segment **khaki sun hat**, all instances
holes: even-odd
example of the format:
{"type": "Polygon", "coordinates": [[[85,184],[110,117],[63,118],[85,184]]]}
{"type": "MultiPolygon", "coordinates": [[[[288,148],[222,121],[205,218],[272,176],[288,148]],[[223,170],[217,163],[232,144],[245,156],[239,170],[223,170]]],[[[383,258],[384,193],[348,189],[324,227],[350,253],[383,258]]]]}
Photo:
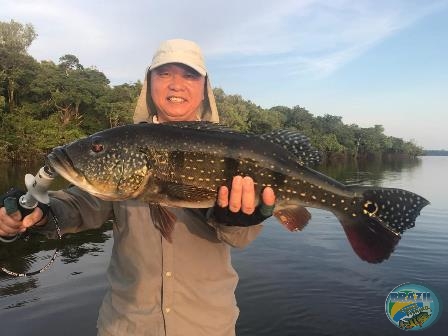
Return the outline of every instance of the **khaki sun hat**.
{"type": "Polygon", "coordinates": [[[205,97],[200,107],[197,112],[198,120],[215,122],[219,122],[219,118],[218,111],[209,76],[207,72],[203,55],[201,49],[195,42],[181,39],[173,39],[162,42],[153,57],[152,62],[146,72],[145,77],[133,116],[134,123],[138,123],[145,122],[152,123],[156,114],[156,110],[151,96],[150,79],[150,74],[152,70],[162,65],[170,63],[179,63],[184,64],[192,68],[205,77],[206,81],[205,86],[205,97]]]}
{"type": "Polygon", "coordinates": [[[152,70],[162,65],[170,63],[179,63],[187,65],[195,70],[203,76],[206,76],[207,72],[204,59],[200,47],[192,41],[180,39],[172,39],[164,42],[160,45],[153,58],[149,70],[152,70]]]}

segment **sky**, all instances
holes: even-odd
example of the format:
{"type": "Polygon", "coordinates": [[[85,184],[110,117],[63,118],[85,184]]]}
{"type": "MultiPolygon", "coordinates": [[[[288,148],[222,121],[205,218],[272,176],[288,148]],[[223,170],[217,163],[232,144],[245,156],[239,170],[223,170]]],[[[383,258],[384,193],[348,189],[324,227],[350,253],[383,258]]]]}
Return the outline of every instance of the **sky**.
{"type": "Polygon", "coordinates": [[[38,61],[51,60],[57,63],[60,57],[66,54],[76,55],[84,67],[93,66],[104,73],[113,85],[142,81],[155,49],[163,40],[174,38],[192,39],[200,45],[204,53],[212,86],[221,88],[228,94],[237,94],[264,108],[280,105],[291,107],[298,105],[305,108],[315,116],[329,114],[342,117],[343,123],[369,127],[382,124],[386,134],[412,141],[426,149],[448,149],[448,0],[268,0],[198,0],[194,1],[178,0],[165,1],[135,0],[0,0],[0,21],[8,22],[12,19],[23,24],[32,23],[38,36],[28,51],[38,61]]]}

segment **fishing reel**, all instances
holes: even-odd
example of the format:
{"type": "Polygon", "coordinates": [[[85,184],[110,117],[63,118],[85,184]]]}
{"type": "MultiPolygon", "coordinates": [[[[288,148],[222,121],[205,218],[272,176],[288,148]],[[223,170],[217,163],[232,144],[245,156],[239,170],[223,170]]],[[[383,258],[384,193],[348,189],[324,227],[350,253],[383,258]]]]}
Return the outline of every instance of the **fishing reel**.
{"type": "MultiPolygon", "coordinates": [[[[50,201],[48,194],[49,187],[54,179],[56,174],[54,170],[48,165],[43,166],[35,176],[28,174],[25,175],[25,183],[27,190],[27,192],[18,198],[13,195],[4,195],[6,196],[3,201],[3,205],[8,215],[20,210],[22,218],[29,214],[41,203],[48,206],[50,201]]],[[[18,235],[10,239],[2,238],[2,242],[11,242],[17,239],[18,235]]]]}
{"type": "MultiPolygon", "coordinates": [[[[48,207],[49,211],[52,216],[59,239],[62,239],[61,231],[57,219],[49,207],[50,200],[48,192],[50,186],[57,174],[50,165],[46,165],[41,168],[35,176],[28,174],[25,175],[25,183],[27,190],[27,192],[19,197],[20,198],[6,196],[6,197],[3,201],[6,212],[10,214],[18,211],[22,214],[22,218],[32,212],[40,203],[48,207]]],[[[58,247],[54,252],[49,262],[43,267],[35,271],[22,273],[12,271],[0,265],[0,270],[9,275],[16,277],[24,277],[38,274],[48,269],[55,260],[58,254],[58,247]]],[[[9,239],[1,238],[1,242],[13,242],[21,235],[19,234],[9,239]]]]}
{"type": "Polygon", "coordinates": [[[38,204],[38,202],[48,205],[50,201],[48,194],[49,188],[57,173],[48,165],[43,166],[35,176],[28,174],[25,175],[25,184],[27,189],[27,193],[19,198],[18,202],[19,206],[26,210],[33,210],[38,204]]]}

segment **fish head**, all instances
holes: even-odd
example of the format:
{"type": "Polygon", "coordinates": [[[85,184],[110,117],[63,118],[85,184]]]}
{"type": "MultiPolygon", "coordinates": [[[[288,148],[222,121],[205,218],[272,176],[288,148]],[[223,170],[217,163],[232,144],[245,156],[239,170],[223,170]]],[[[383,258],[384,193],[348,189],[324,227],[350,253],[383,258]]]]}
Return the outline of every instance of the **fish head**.
{"type": "Polygon", "coordinates": [[[47,157],[49,165],[66,180],[93,195],[105,200],[123,200],[137,197],[143,189],[151,173],[148,167],[147,153],[139,149],[138,141],[129,141],[130,134],[122,134],[113,128],[76,141],[66,145],[54,148],[47,157]]]}
{"type": "Polygon", "coordinates": [[[417,317],[417,320],[422,324],[428,320],[431,315],[429,313],[425,312],[421,312],[417,317]]]}

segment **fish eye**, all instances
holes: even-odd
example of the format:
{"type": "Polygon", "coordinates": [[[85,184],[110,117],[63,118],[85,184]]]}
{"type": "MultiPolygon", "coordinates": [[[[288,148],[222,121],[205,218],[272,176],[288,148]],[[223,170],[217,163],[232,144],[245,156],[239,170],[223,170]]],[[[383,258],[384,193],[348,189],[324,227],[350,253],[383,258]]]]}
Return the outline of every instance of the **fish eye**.
{"type": "Polygon", "coordinates": [[[99,153],[103,151],[104,150],[104,146],[101,142],[99,138],[93,138],[91,144],[91,151],[95,153],[99,153]]]}

